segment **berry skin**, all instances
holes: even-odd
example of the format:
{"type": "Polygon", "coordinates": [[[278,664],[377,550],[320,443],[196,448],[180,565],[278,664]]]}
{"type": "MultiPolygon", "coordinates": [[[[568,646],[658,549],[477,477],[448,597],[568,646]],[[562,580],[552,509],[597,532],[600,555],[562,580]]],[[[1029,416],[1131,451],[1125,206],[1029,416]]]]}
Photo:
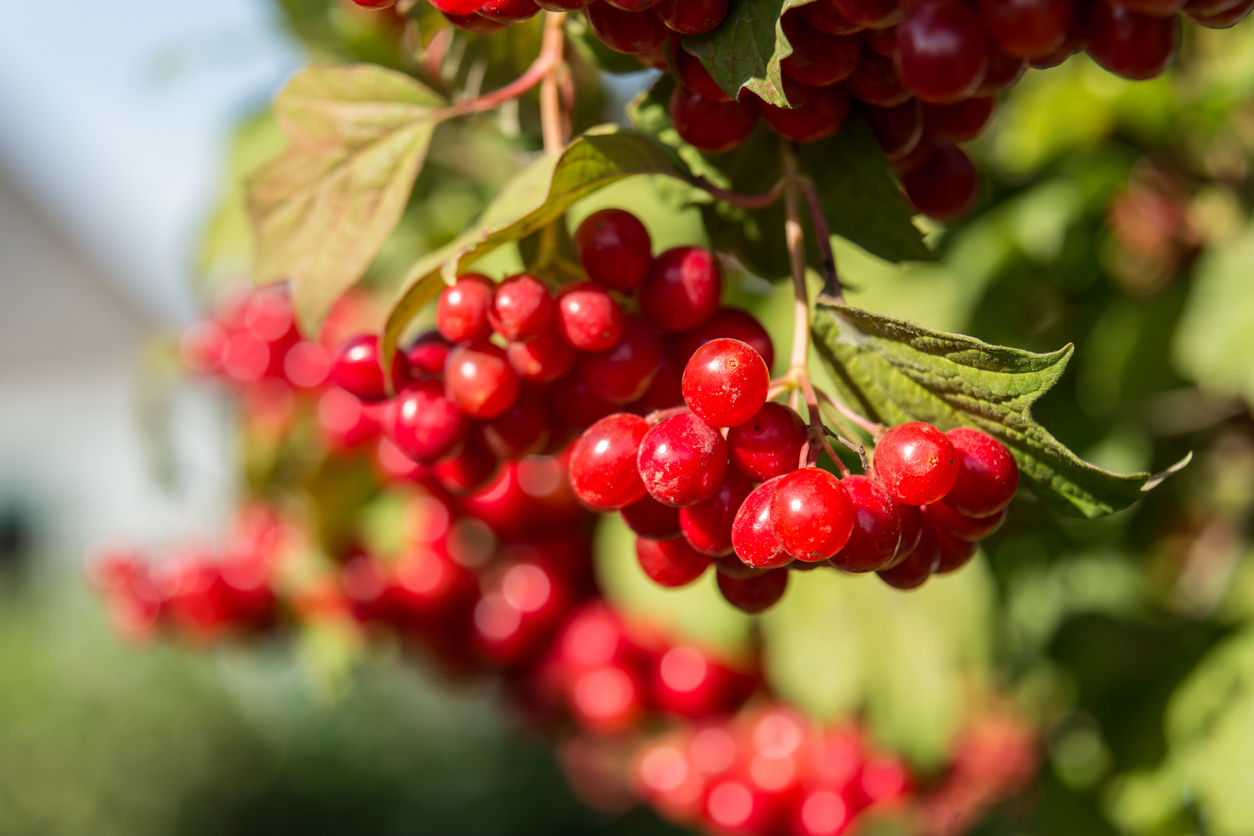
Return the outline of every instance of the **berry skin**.
{"type": "Polygon", "coordinates": [[[1214,29],[1224,29],[1229,28],[1245,19],[1254,9],[1254,0],[1240,0],[1232,5],[1228,5],[1228,0],[1209,0],[1193,0],[1184,8],[1184,13],[1194,22],[1203,27],[1214,29]]]}
{"type": "Polygon", "coordinates": [[[787,570],[777,569],[755,576],[739,579],[721,572],[717,573],[717,584],[720,592],[729,604],[749,614],[756,614],[767,610],[781,599],[787,587],[789,574],[787,570]]]}
{"type": "Polygon", "coordinates": [[[614,347],[604,352],[581,355],[578,361],[579,373],[592,392],[609,402],[621,405],[635,401],[644,395],[664,360],[664,349],[661,336],[655,327],[642,317],[633,314],[626,317],[622,337],[614,347]]]}
{"type": "Polygon", "coordinates": [[[630,410],[641,415],[647,415],[654,411],[672,408],[682,403],[681,377],[675,366],[668,358],[664,358],[649,387],[641,398],[630,405],[630,410]]]}
{"type": "Polygon", "coordinates": [[[1179,40],[1180,27],[1178,17],[1162,18],[1150,17],[1101,0],[1095,0],[1090,21],[1088,53],[1100,65],[1111,73],[1130,80],[1146,80],[1160,75],[1174,59],[1179,40]]]}
{"type": "Polygon", "coordinates": [[[699,348],[686,365],[682,379],[682,389],[685,402],[693,412],[712,427],[735,427],[753,418],[765,403],[770,383],[769,372],[759,353],[746,343],[728,338],[720,338],[707,343],[699,348]]]}
{"type": "Polygon", "coordinates": [[[643,439],[650,429],[648,423],[640,417],[624,413],[618,413],[601,419],[587,429],[572,448],[569,467],[569,480],[577,498],[586,505],[598,511],[623,509],[645,497],[645,486],[636,467],[637,454],[643,439]]]}
{"type": "Polygon", "coordinates": [[[942,104],[957,102],[972,95],[979,86],[987,69],[989,53],[987,36],[979,16],[968,6],[958,0],[931,0],[914,8],[898,29],[898,48],[895,59],[902,80],[922,101],[942,104]]]}
{"type": "Polygon", "coordinates": [[[438,332],[431,331],[420,335],[406,353],[406,358],[410,368],[410,376],[416,379],[420,376],[437,376],[442,374],[451,346],[438,332]]]}
{"type": "Polygon", "coordinates": [[[441,294],[437,307],[437,327],[441,335],[451,343],[487,339],[492,334],[492,325],[487,316],[492,304],[494,285],[486,276],[478,274],[468,274],[459,277],[453,286],[446,288],[441,294]]]}
{"type": "Polygon", "coordinates": [[[553,300],[547,288],[539,279],[525,272],[508,278],[496,287],[488,313],[488,318],[493,329],[508,341],[524,341],[538,336],[548,331],[553,315],[553,300]]]}
{"type": "Polygon", "coordinates": [[[558,379],[572,368],[577,358],[577,352],[569,343],[560,338],[551,330],[525,342],[511,342],[507,345],[506,354],[511,366],[521,379],[536,383],[547,383],[558,379]]]}
{"type": "Polygon", "coordinates": [[[760,485],[752,491],[742,504],[733,522],[732,531],[732,541],[734,552],[742,564],[753,569],[771,569],[785,566],[794,559],[782,546],[775,533],[772,521],[772,504],[779,484],[783,477],[778,477],[760,485]]]}
{"type": "Polygon", "coordinates": [[[686,366],[688,361],[700,346],[719,338],[731,338],[747,343],[755,349],[762,358],[768,369],[773,366],[775,355],[771,338],[759,321],[751,314],[735,307],[721,307],[710,320],[690,331],[684,333],[677,344],[672,355],[679,366],[686,366]]]}
{"type": "Polygon", "coordinates": [[[659,541],[638,537],[636,541],[636,552],[639,563],[646,575],[656,583],[666,588],[676,588],[686,586],[701,577],[711,564],[711,558],[697,551],[683,539],[659,541]]]}
{"type": "Polygon", "coordinates": [[[862,24],[852,21],[841,12],[834,0],[815,0],[817,1],[800,7],[799,11],[801,16],[809,25],[826,34],[836,36],[843,36],[856,34],[865,28],[862,24]]]}
{"type": "Polygon", "coordinates": [[[977,518],[995,515],[1009,504],[1018,487],[1019,473],[1016,461],[1006,448],[994,438],[977,430],[966,428],[957,428],[946,433],[954,446],[959,458],[959,472],[954,485],[946,496],[945,503],[959,513],[977,518]]]}
{"type": "Polygon", "coordinates": [[[741,506],[753,489],[753,483],[739,474],[729,471],[718,491],[711,497],[695,505],[680,509],[678,514],[681,530],[687,543],[698,552],[713,557],[726,555],[732,552],[731,532],[734,520],[741,506]]]}
{"type": "Polygon", "coordinates": [[[889,430],[880,441],[874,452],[875,475],[894,498],[905,504],[923,506],[942,499],[954,485],[959,469],[958,456],[950,439],[933,425],[916,421],[898,425],[889,430]]]}
{"type": "Polygon", "coordinates": [[[733,101],[707,98],[700,93],[677,87],[672,93],[669,108],[672,123],[685,142],[707,153],[718,154],[727,152],[739,146],[752,132],[758,121],[757,110],[748,105],[733,101]]]}
{"type": "Polygon", "coordinates": [[[576,373],[571,373],[554,382],[549,389],[549,402],[553,418],[560,424],[573,429],[581,430],[590,426],[602,418],[620,411],[616,406],[591,392],[582,378],[576,373]]]}
{"type": "Polygon", "coordinates": [[[522,22],[536,15],[540,10],[533,0],[487,0],[478,11],[479,14],[491,20],[507,24],[513,24],[522,22]]]}
{"type": "Polygon", "coordinates": [[[901,541],[896,554],[885,568],[892,568],[900,563],[913,552],[920,542],[922,534],[923,522],[921,509],[917,506],[897,503],[896,508],[901,520],[901,541]]]}
{"type": "Polygon", "coordinates": [[[640,537],[652,540],[674,540],[682,535],[679,517],[679,510],[661,503],[646,494],[644,497],[620,510],[622,518],[629,528],[640,537]]]}
{"type": "Polygon", "coordinates": [[[436,380],[416,385],[402,393],[388,405],[384,420],[385,433],[407,456],[423,463],[429,463],[447,455],[464,441],[470,424],[445,394],[443,385],[436,380]]]}
{"type": "Polygon", "coordinates": [[[584,220],[577,229],[574,241],[582,265],[592,281],[604,287],[626,293],[633,291],[646,279],[652,259],[652,245],[648,231],[636,216],[624,210],[611,208],[597,211],[584,220]]]}
{"type": "Polygon", "coordinates": [[[714,252],[699,247],[681,246],[666,251],[655,258],[647,278],[639,291],[639,300],[642,313],[664,331],[681,332],[693,329],[707,322],[717,312],[722,291],[722,272],[714,252]]]}
{"type": "Polygon", "coordinates": [[[727,15],[730,0],[663,0],[654,10],[658,17],[670,30],[682,34],[695,35],[710,31],[718,26],[727,15]]]}
{"type": "Polygon", "coordinates": [[[934,574],[946,574],[954,572],[966,565],[974,555],[976,548],[976,543],[957,537],[950,532],[938,527],[931,526],[931,535],[935,540],[939,558],[933,571],[934,574]]]}
{"type": "Polygon", "coordinates": [[[503,460],[516,461],[527,455],[537,453],[544,449],[551,435],[551,424],[547,409],[539,392],[535,388],[523,387],[512,405],[503,413],[487,422],[484,428],[484,438],[492,452],[503,460]]]}
{"type": "Polygon", "coordinates": [[[783,87],[789,101],[797,105],[792,109],[773,106],[764,102],[759,105],[762,117],[775,132],[786,138],[799,142],[813,142],[832,135],[839,131],[848,115],[849,109],[849,95],[843,87],[810,87],[785,76],[783,87]]]}
{"type": "Polygon", "coordinates": [[[836,7],[846,18],[867,28],[880,29],[891,27],[901,22],[906,11],[895,0],[835,0],[836,7]]]}
{"type": "MultiPolygon", "coordinates": [[[[388,398],[380,358],[378,337],[370,334],[363,334],[352,338],[343,344],[337,352],[331,370],[330,377],[338,386],[364,402],[371,403],[382,401],[388,398]]],[[[394,358],[392,368],[393,389],[399,389],[409,375],[409,365],[406,357],[398,353],[394,358]]]]}
{"type": "Polygon", "coordinates": [[[457,346],[450,351],[445,366],[445,388],[450,400],[466,415],[485,420],[497,417],[509,409],[517,397],[521,386],[519,378],[508,361],[505,350],[494,344],[482,340],[457,346]]]}
{"type": "Polygon", "coordinates": [[[870,122],[877,141],[891,163],[903,158],[916,148],[923,135],[923,120],[921,107],[917,100],[911,99],[903,103],[889,108],[873,107],[869,108],[870,122]]]}
{"type": "Polygon", "coordinates": [[[628,12],[642,12],[656,5],[660,0],[603,0],[615,7],[628,12]]]}
{"type": "Polygon", "coordinates": [[[936,146],[930,156],[917,167],[903,175],[902,182],[908,198],[918,211],[941,221],[952,221],[966,213],[975,201],[978,185],[978,173],[970,159],[961,149],[946,145],[936,146]]]}
{"type": "Polygon", "coordinates": [[[726,445],[720,433],[692,414],[681,414],[664,419],[649,430],[640,444],[638,458],[639,473],[649,494],[662,503],[679,508],[694,505],[714,495],[723,481],[727,466],[726,445]]]}
{"type": "Polygon", "coordinates": [[[718,85],[698,58],[683,49],[678,39],[671,38],[669,42],[671,59],[679,82],[686,89],[699,94],[709,100],[717,102],[730,102],[734,99],[725,93],[718,85]]]}
{"type": "Polygon", "coordinates": [[[861,31],[859,40],[877,54],[891,58],[894,54],[896,49],[896,27],[887,29],[868,29],[861,31]]]}
{"type": "Polygon", "coordinates": [[[468,434],[466,442],[456,454],[436,462],[430,466],[430,471],[442,488],[456,495],[463,495],[474,492],[490,479],[497,470],[498,460],[484,440],[481,433],[472,431],[468,434]]]}
{"type": "Polygon", "coordinates": [[[807,427],[798,414],[786,405],[768,401],[750,420],[730,429],[727,438],[728,453],[731,466],[750,479],[763,482],[794,471],[799,467],[800,452],[807,438],[807,427]]]}
{"type": "Polygon", "coordinates": [[[853,505],[846,490],[836,476],[818,468],[806,467],[795,471],[781,478],[771,503],[771,521],[776,535],[782,547],[796,559],[808,562],[826,560],[842,548],[849,539],[856,517],[853,505]]]}
{"type": "Polygon", "coordinates": [[[494,34],[505,30],[508,24],[480,15],[476,12],[462,15],[446,12],[442,12],[443,17],[454,27],[460,30],[480,34],[494,34]]]}
{"type": "Polygon", "coordinates": [[[586,8],[585,13],[590,26],[603,43],[612,50],[626,54],[638,54],[660,46],[666,39],[669,33],[667,28],[652,11],[636,12],[623,11],[604,2],[596,2],[586,8]]]}
{"type": "Polygon", "coordinates": [[[992,97],[1008,90],[1016,84],[1026,71],[1028,65],[1026,60],[1014,57],[999,49],[991,49],[988,67],[984,79],[974,95],[981,97],[992,97]]]}
{"type": "Polygon", "coordinates": [[[888,108],[903,104],[912,98],[912,93],[902,80],[892,60],[867,48],[863,52],[856,69],[844,83],[851,97],[870,105],[883,108],[888,108]]]}
{"type": "Polygon", "coordinates": [[[1066,38],[1072,15],[1072,0],[979,0],[979,10],[989,34],[1000,49],[1009,55],[1020,58],[1034,58],[1046,56],[1061,47],[1066,38]]]}
{"type": "Polygon", "coordinates": [[[614,346],[622,336],[624,325],[623,311],[605,289],[590,282],[582,282],[564,288],[558,293],[555,326],[556,333],[571,346],[581,351],[592,352],[606,351],[614,346]]]}
{"type": "Polygon", "coordinates": [[[476,13],[484,4],[484,0],[431,0],[432,5],[438,10],[447,14],[458,15],[468,15],[476,13]]]}
{"type": "Polygon", "coordinates": [[[937,543],[935,531],[929,526],[924,526],[921,538],[916,548],[898,563],[877,573],[884,582],[897,589],[908,590],[921,587],[935,571],[940,562],[941,554],[937,543]]]}
{"type": "Polygon", "coordinates": [[[827,35],[807,24],[803,19],[793,15],[785,15],[785,33],[793,49],[793,53],[782,61],[781,68],[784,74],[803,84],[818,87],[834,84],[844,80],[854,71],[862,52],[862,45],[859,39],[854,37],[838,37],[827,35]]]}
{"type": "Polygon", "coordinates": [[[843,571],[858,573],[874,571],[885,568],[898,552],[902,537],[901,517],[896,502],[879,483],[869,477],[856,475],[844,478],[841,482],[852,502],[855,518],[850,536],[845,546],[832,557],[832,564],[843,571]]]}
{"type": "Polygon", "coordinates": [[[946,143],[960,143],[974,139],[986,128],[992,117],[995,106],[993,98],[972,97],[953,105],[936,105],[926,104],[922,106],[923,124],[927,132],[933,139],[946,143]]]}
{"type": "Polygon", "coordinates": [[[1004,509],[990,516],[979,518],[969,517],[954,510],[947,501],[943,500],[921,508],[924,520],[936,529],[947,533],[963,541],[974,543],[993,534],[1005,520],[1006,513],[1004,509]]]}

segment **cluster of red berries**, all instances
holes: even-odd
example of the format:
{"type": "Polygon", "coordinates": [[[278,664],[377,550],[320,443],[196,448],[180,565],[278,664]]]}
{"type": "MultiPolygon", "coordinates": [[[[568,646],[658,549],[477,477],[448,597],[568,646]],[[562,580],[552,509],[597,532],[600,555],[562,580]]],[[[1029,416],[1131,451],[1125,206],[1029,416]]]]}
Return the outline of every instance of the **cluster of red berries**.
{"type": "MultiPolygon", "coordinates": [[[[533,17],[541,10],[560,12],[583,10],[593,30],[606,45],[620,53],[635,54],[657,50],[672,32],[682,34],[700,34],[712,30],[722,22],[728,11],[729,0],[431,0],[432,5],[457,28],[480,34],[492,34],[533,17]]],[[[398,0],[353,0],[358,6],[375,9],[391,8],[398,0]]]]}

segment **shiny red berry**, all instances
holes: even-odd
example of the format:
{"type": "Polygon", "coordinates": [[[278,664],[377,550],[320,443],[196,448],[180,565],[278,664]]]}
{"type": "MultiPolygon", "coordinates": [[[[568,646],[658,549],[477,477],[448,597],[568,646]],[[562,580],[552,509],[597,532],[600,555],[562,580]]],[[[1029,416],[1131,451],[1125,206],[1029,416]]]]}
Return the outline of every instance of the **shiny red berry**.
{"type": "Polygon", "coordinates": [[[640,443],[638,461],[640,476],[649,494],[662,503],[680,508],[693,505],[714,495],[723,481],[727,468],[726,445],[720,433],[693,414],[682,414],[666,418],[651,428],[640,443]]]}
{"type": "Polygon", "coordinates": [[[709,72],[698,58],[683,49],[679,39],[673,38],[669,42],[671,46],[670,53],[678,81],[685,88],[715,102],[730,102],[734,99],[725,93],[713,79],[709,72]]]}
{"type": "Polygon", "coordinates": [[[695,35],[711,31],[725,19],[729,8],[729,0],[663,0],[654,10],[660,20],[671,30],[680,34],[695,35]]]}
{"type": "Polygon", "coordinates": [[[572,368],[577,358],[577,350],[551,330],[525,342],[511,342],[507,345],[506,354],[511,366],[521,379],[537,383],[547,383],[558,379],[572,368]]]}
{"type": "Polygon", "coordinates": [[[946,143],[958,143],[970,141],[980,135],[991,121],[995,106],[994,99],[974,96],[961,102],[948,105],[923,104],[922,108],[923,124],[926,131],[934,139],[946,143]]]}
{"type": "Polygon", "coordinates": [[[695,505],[680,509],[678,513],[681,530],[686,541],[700,553],[711,556],[720,556],[732,553],[731,533],[734,520],[741,506],[753,489],[753,483],[739,474],[729,470],[717,492],[711,497],[695,505]]]}
{"type": "Polygon", "coordinates": [[[800,452],[807,438],[807,427],[798,414],[783,403],[768,402],[751,419],[729,430],[727,438],[728,453],[731,466],[754,481],[764,481],[792,472],[800,466],[800,452]]]}
{"type": "Polygon", "coordinates": [[[799,10],[801,17],[814,28],[829,35],[840,36],[856,34],[866,27],[862,24],[851,20],[842,13],[834,0],[816,0],[808,4],[801,6],[799,10]]]}
{"type": "Polygon", "coordinates": [[[835,5],[845,17],[868,28],[886,28],[900,23],[905,14],[905,7],[911,3],[900,4],[895,0],[835,0],[835,5]]]}
{"type": "Polygon", "coordinates": [[[1180,23],[1176,16],[1165,18],[1150,17],[1110,3],[1105,0],[1094,0],[1090,21],[1088,53],[1101,66],[1112,73],[1131,80],[1144,80],[1158,76],[1170,65],[1175,56],[1180,36],[1180,23]]]}
{"type": "Polygon", "coordinates": [[[939,564],[941,557],[934,530],[929,526],[924,526],[920,540],[916,548],[900,562],[877,573],[884,582],[897,589],[906,590],[914,589],[923,586],[934,572],[939,564]]]}
{"type": "Polygon", "coordinates": [[[547,288],[538,278],[526,273],[521,273],[508,278],[496,287],[488,312],[489,320],[493,329],[507,341],[526,340],[539,336],[548,330],[553,316],[554,302],[547,288]]]}
{"type": "Polygon", "coordinates": [[[667,28],[652,11],[634,12],[625,11],[603,2],[596,2],[586,8],[585,12],[590,26],[601,41],[612,50],[626,54],[636,54],[658,47],[665,41],[669,33],[667,28]]]}
{"type": "Polygon", "coordinates": [[[730,338],[742,341],[753,347],[762,358],[768,369],[773,366],[775,357],[773,343],[768,333],[755,316],[741,309],[732,307],[720,307],[713,317],[700,326],[682,334],[671,355],[680,366],[684,366],[700,346],[719,338],[730,338]]]}
{"type": "Polygon", "coordinates": [[[923,507],[922,512],[924,520],[938,530],[947,532],[960,540],[974,543],[991,535],[1001,526],[1006,516],[1005,508],[989,516],[978,518],[965,515],[953,509],[947,501],[943,500],[923,507]]]}
{"type": "Polygon", "coordinates": [[[951,103],[970,97],[979,86],[987,69],[989,55],[988,40],[981,18],[971,8],[958,0],[929,0],[913,8],[898,30],[895,61],[902,80],[923,101],[937,103],[951,103]]]}
{"type": "MultiPolygon", "coordinates": [[[[336,353],[330,373],[331,380],[346,391],[367,403],[382,401],[388,398],[381,361],[378,336],[363,333],[345,342],[336,353]]],[[[405,355],[397,353],[394,358],[392,366],[392,383],[394,389],[400,389],[408,376],[408,363],[405,355]]]]}
{"type": "Polygon", "coordinates": [[[947,145],[937,145],[928,158],[915,168],[903,175],[902,182],[908,198],[917,210],[933,218],[943,221],[953,221],[965,214],[975,202],[978,188],[978,174],[972,161],[961,149],[947,145]]]}
{"type": "Polygon", "coordinates": [[[438,332],[432,331],[420,335],[405,353],[410,370],[411,377],[432,376],[442,375],[451,345],[438,332]]]}
{"type": "Polygon", "coordinates": [[[817,30],[800,18],[787,14],[784,19],[790,22],[784,31],[794,51],[781,62],[782,73],[803,84],[818,87],[834,84],[844,80],[855,70],[862,52],[862,44],[858,38],[831,36],[817,30]]]}
{"type": "Polygon", "coordinates": [[[753,418],[765,403],[770,383],[769,372],[759,353],[746,343],[731,338],[720,338],[704,344],[692,356],[685,368],[682,379],[682,389],[685,402],[692,411],[712,427],[735,427],[753,418]]]}
{"type": "Polygon", "coordinates": [[[760,613],[770,608],[782,598],[787,587],[789,572],[784,569],[775,569],[759,575],[743,578],[736,578],[721,572],[717,573],[717,583],[720,593],[729,604],[747,613],[754,614],[760,613]]]}
{"type": "Polygon", "coordinates": [[[606,351],[581,355],[578,361],[579,372],[591,391],[609,402],[621,405],[631,403],[644,395],[664,360],[664,348],[661,335],[649,321],[638,315],[626,315],[622,337],[615,346],[606,351]]]}
{"type": "Polygon", "coordinates": [[[732,543],[735,554],[743,565],[755,569],[769,569],[785,566],[794,559],[783,547],[775,533],[772,521],[771,508],[781,476],[763,483],[753,490],[742,504],[733,522],[732,531],[732,543]]]}
{"type": "Polygon", "coordinates": [[[581,502],[599,511],[617,510],[628,506],[645,496],[645,487],[637,469],[637,456],[642,440],[650,429],[648,423],[640,417],[624,413],[618,413],[601,419],[588,428],[573,446],[570,457],[569,476],[572,488],[581,502]]]}
{"type": "Polygon", "coordinates": [[[592,393],[583,379],[577,372],[572,372],[555,381],[549,388],[549,400],[551,413],[556,422],[566,427],[581,430],[590,426],[598,420],[611,414],[621,411],[615,405],[592,393]]]}
{"type": "Polygon", "coordinates": [[[726,153],[739,146],[752,132],[758,121],[758,111],[748,105],[727,99],[707,98],[700,93],[677,86],[670,99],[669,112],[673,126],[685,142],[707,153],[714,154],[726,153]]]}
{"type": "Polygon", "coordinates": [[[912,98],[903,103],[892,107],[870,107],[869,112],[871,125],[876,139],[888,160],[894,162],[904,157],[915,149],[923,135],[922,111],[918,101],[912,98]]]}
{"type": "Polygon", "coordinates": [[[759,107],[762,117],[775,132],[786,138],[799,142],[812,142],[833,135],[843,126],[849,111],[849,95],[843,86],[810,87],[785,76],[783,89],[793,108],[778,107],[762,102],[759,107]]]}
{"type": "Polygon", "coordinates": [[[540,10],[533,0],[485,0],[484,4],[478,10],[478,14],[497,22],[511,24],[522,22],[536,15],[540,10]]]}
{"type": "Polygon", "coordinates": [[[889,430],[876,446],[874,453],[874,473],[891,495],[899,501],[911,505],[925,505],[942,499],[954,485],[959,471],[958,455],[950,439],[933,425],[916,421],[898,425],[889,430]]]}
{"type": "Polygon", "coordinates": [[[954,446],[959,460],[959,472],[954,485],[946,495],[945,502],[957,512],[972,517],[992,516],[1007,506],[1015,494],[1019,481],[1019,471],[1016,461],[1003,444],[993,437],[974,429],[957,428],[946,433],[954,446]]]}
{"type": "Polygon", "coordinates": [[[866,476],[854,475],[843,479],[841,483],[847,492],[853,506],[855,518],[850,536],[845,546],[832,557],[832,564],[843,571],[858,573],[875,571],[886,567],[896,555],[902,539],[902,524],[898,504],[879,482],[866,476]]]}
{"type": "Polygon", "coordinates": [[[456,346],[449,353],[445,368],[445,387],[450,400],[466,415],[485,420],[500,416],[514,403],[520,388],[520,380],[509,363],[505,350],[494,344],[483,340],[456,346]]]}
{"type": "Polygon", "coordinates": [[[477,12],[484,4],[484,0],[431,0],[431,4],[440,11],[445,13],[457,15],[468,15],[477,12]]]}
{"type": "Polygon", "coordinates": [[[885,108],[894,107],[912,99],[912,93],[902,80],[892,59],[883,56],[866,47],[863,53],[855,70],[845,82],[845,86],[852,97],[869,105],[885,108]]]}
{"type": "Polygon", "coordinates": [[[384,428],[387,435],[406,455],[420,462],[429,463],[449,454],[465,439],[470,424],[453,403],[446,397],[443,385],[437,381],[430,381],[411,387],[389,403],[384,420],[384,428]]]}
{"type": "Polygon", "coordinates": [[[843,547],[848,540],[855,521],[854,507],[840,480],[829,472],[813,467],[806,467],[780,478],[771,507],[771,521],[776,535],[782,547],[795,558],[807,562],[826,560],[843,547]]]}
{"type": "Polygon", "coordinates": [[[648,231],[636,216],[624,210],[611,208],[598,211],[587,217],[578,227],[574,240],[581,263],[592,281],[607,288],[627,293],[636,289],[646,278],[652,259],[652,245],[648,231]]]}
{"type": "MultiPolygon", "coordinates": [[[[966,565],[974,555],[977,547],[975,542],[963,539],[944,529],[931,525],[931,534],[935,541],[939,557],[933,570],[933,574],[946,574],[954,572],[966,565]]],[[[925,527],[927,527],[927,521],[925,512],[925,527]]]]}
{"type": "Polygon", "coordinates": [[[652,540],[672,540],[682,535],[679,517],[679,510],[661,503],[647,495],[620,510],[621,517],[630,529],[638,536],[652,540]]]}
{"type": "Polygon", "coordinates": [[[1064,42],[1071,21],[1073,0],[979,0],[979,10],[989,34],[1003,52],[1019,58],[1033,58],[1045,56],[1058,49],[1064,42]]]}
{"type": "Polygon", "coordinates": [[[454,455],[440,460],[430,465],[430,473],[444,489],[456,495],[468,494],[483,486],[496,472],[499,462],[483,438],[482,432],[470,431],[462,447],[454,455]]]}
{"type": "Polygon", "coordinates": [[[588,352],[604,351],[613,347],[622,336],[624,325],[624,316],[620,307],[604,288],[590,282],[583,282],[562,288],[558,295],[555,322],[555,329],[558,335],[577,350],[588,352]]]}
{"type": "Polygon", "coordinates": [[[666,251],[655,258],[648,276],[639,291],[639,299],[642,313],[664,331],[679,332],[690,330],[704,324],[717,312],[722,291],[722,272],[716,256],[709,250],[697,247],[681,246],[666,251]]]}
{"type": "Polygon", "coordinates": [[[493,330],[488,315],[495,287],[491,279],[479,274],[468,274],[459,277],[453,286],[445,288],[440,297],[437,307],[437,328],[443,337],[453,343],[489,338],[493,330]]]}
{"type": "Polygon", "coordinates": [[[1016,84],[1026,71],[1028,64],[1026,60],[1012,56],[999,49],[994,48],[990,50],[989,64],[984,79],[974,95],[982,97],[992,97],[1008,90],[1016,84]]]}
{"type": "Polygon", "coordinates": [[[484,438],[492,452],[502,459],[516,461],[528,455],[538,453],[545,448],[551,433],[551,421],[545,404],[539,390],[524,385],[511,406],[498,416],[489,420],[484,426],[484,438]]]}
{"type": "Polygon", "coordinates": [[[636,553],[640,566],[648,577],[661,586],[671,588],[686,586],[701,577],[711,564],[711,557],[697,551],[683,538],[659,541],[638,537],[636,541],[636,553]]]}

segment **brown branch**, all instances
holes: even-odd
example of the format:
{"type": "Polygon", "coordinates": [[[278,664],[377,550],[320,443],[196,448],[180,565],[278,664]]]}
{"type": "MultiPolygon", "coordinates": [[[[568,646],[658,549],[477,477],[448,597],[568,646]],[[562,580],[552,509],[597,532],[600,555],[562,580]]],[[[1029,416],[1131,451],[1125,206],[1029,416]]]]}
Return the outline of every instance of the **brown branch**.
{"type": "Polygon", "coordinates": [[[836,268],[834,255],[831,245],[831,235],[817,190],[812,180],[808,177],[800,179],[801,187],[807,199],[812,225],[815,231],[816,246],[820,254],[821,268],[824,279],[823,295],[827,296],[838,302],[843,303],[843,289],[836,268]]]}
{"type": "Polygon", "coordinates": [[[561,22],[564,18],[564,13],[547,13],[546,24],[540,53],[526,71],[511,83],[492,92],[458,102],[436,114],[440,119],[468,115],[492,110],[508,100],[517,98],[542,82],[563,62],[564,38],[561,22]]]}

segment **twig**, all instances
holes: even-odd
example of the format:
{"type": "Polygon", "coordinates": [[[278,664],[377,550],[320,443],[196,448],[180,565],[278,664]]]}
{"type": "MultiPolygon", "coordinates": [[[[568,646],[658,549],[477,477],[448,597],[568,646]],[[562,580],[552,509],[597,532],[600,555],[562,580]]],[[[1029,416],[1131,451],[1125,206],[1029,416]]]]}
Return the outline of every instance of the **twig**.
{"type": "Polygon", "coordinates": [[[543,81],[563,60],[564,35],[561,24],[565,14],[547,12],[546,24],[540,53],[525,72],[508,85],[486,94],[458,102],[436,114],[440,118],[462,116],[492,110],[504,102],[519,97],[543,81]]]}
{"type": "Polygon", "coordinates": [[[556,52],[557,59],[543,76],[540,92],[540,105],[542,132],[545,152],[551,154],[559,153],[566,143],[566,121],[562,106],[560,85],[561,63],[564,50],[563,13],[546,12],[542,54],[551,50],[556,52]]]}
{"type": "Polygon", "coordinates": [[[696,176],[684,179],[692,185],[703,190],[718,200],[740,208],[752,210],[767,208],[777,202],[784,194],[785,179],[781,178],[766,192],[756,195],[747,195],[729,191],[718,186],[703,177],[696,176]]]}
{"type": "Polygon", "coordinates": [[[831,235],[816,187],[811,179],[807,177],[801,179],[801,186],[807,201],[816,239],[815,243],[820,254],[821,266],[824,279],[823,294],[838,302],[843,302],[843,289],[837,273],[834,255],[831,245],[831,235]]]}
{"type": "Polygon", "coordinates": [[[825,392],[816,389],[816,394],[821,400],[846,419],[869,434],[876,442],[886,431],[886,426],[872,421],[860,415],[825,392]]]}

